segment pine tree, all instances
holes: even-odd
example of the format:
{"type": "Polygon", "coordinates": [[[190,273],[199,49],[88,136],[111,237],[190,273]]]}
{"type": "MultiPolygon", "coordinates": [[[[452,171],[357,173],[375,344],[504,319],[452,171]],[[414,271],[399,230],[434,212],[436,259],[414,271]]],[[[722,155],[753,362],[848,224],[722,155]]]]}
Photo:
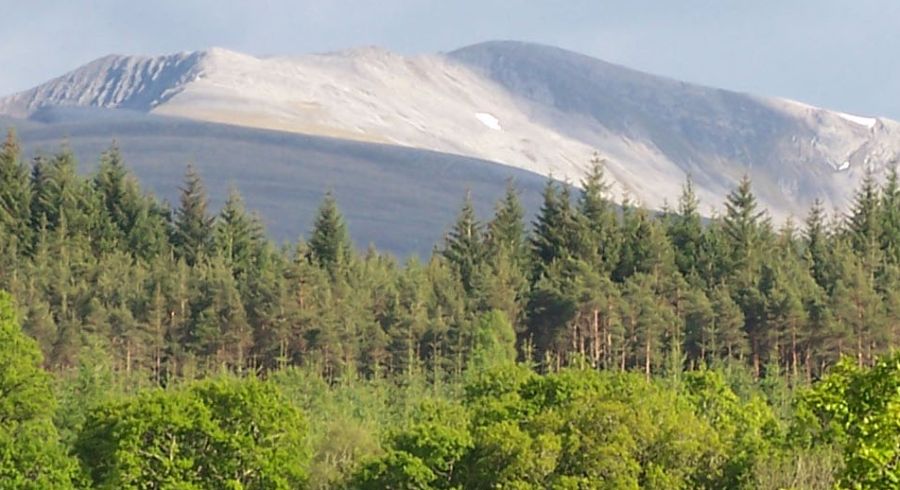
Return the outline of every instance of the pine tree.
{"type": "Polygon", "coordinates": [[[748,350],[746,334],[744,330],[744,317],[740,308],[734,301],[729,290],[723,286],[713,288],[711,299],[714,312],[716,344],[720,355],[727,359],[743,359],[747,354],[748,350]]]}
{"type": "Polygon", "coordinates": [[[795,377],[798,376],[802,360],[801,348],[809,335],[807,328],[808,315],[805,307],[807,296],[818,287],[801,258],[792,223],[788,221],[780,234],[776,254],[765,266],[763,284],[762,288],[766,290],[769,328],[775,336],[774,352],[795,377]]]}
{"type": "Polygon", "coordinates": [[[167,255],[171,249],[170,236],[172,232],[169,225],[172,221],[172,213],[169,208],[155,202],[150,198],[144,198],[144,204],[138,208],[138,212],[134,219],[134,223],[129,234],[126,238],[128,243],[127,247],[135,257],[148,261],[163,254],[167,255]]]}
{"type": "Polygon", "coordinates": [[[570,333],[572,348],[582,357],[590,361],[592,366],[612,368],[616,365],[615,352],[620,346],[613,344],[614,338],[618,340],[621,335],[619,318],[620,296],[619,288],[605,272],[582,260],[571,260],[567,275],[571,276],[572,295],[575,299],[576,308],[575,315],[571,322],[570,333]]]}
{"type": "Polygon", "coordinates": [[[309,241],[309,256],[311,261],[326,269],[334,276],[340,268],[349,264],[352,256],[352,245],[344,218],[338,208],[335,198],[331,192],[327,192],[318,210],[309,241]]]}
{"type": "Polygon", "coordinates": [[[642,273],[638,273],[628,278],[624,286],[623,300],[627,307],[626,313],[622,314],[631,340],[632,349],[631,356],[634,361],[634,367],[639,367],[644,373],[647,378],[663,364],[663,336],[666,326],[671,324],[675,321],[674,314],[669,307],[661,301],[655,287],[658,280],[651,275],[642,273]]]}
{"type": "Polygon", "coordinates": [[[188,265],[198,264],[208,256],[212,245],[214,220],[208,213],[208,197],[200,176],[192,165],[189,165],[186,172],[183,186],[181,188],[180,205],[175,214],[173,242],[177,256],[185,260],[188,265]]]}
{"type": "Polygon", "coordinates": [[[838,269],[833,293],[831,307],[841,329],[837,333],[835,341],[838,354],[851,353],[857,358],[857,362],[861,366],[873,360],[875,352],[884,345],[888,337],[883,329],[883,303],[876,290],[871,270],[865,263],[866,257],[857,257],[844,246],[838,249],[834,257],[838,269]]]}
{"type": "Polygon", "coordinates": [[[527,307],[528,328],[527,337],[533,344],[536,361],[542,361],[547,369],[558,369],[566,359],[566,354],[572,346],[572,328],[578,312],[578,292],[574,287],[571,268],[574,262],[568,259],[553,261],[532,286],[527,307]]]}
{"type": "Polygon", "coordinates": [[[687,300],[685,316],[685,351],[692,366],[703,367],[718,355],[714,310],[712,304],[702,290],[694,289],[687,294],[687,300]]]}
{"type": "Polygon", "coordinates": [[[391,361],[390,368],[392,372],[413,375],[420,366],[422,343],[429,324],[428,307],[431,300],[431,290],[426,271],[418,259],[414,258],[409,260],[397,280],[396,291],[390,309],[391,320],[388,326],[388,333],[390,340],[391,361]]]}
{"type": "Polygon", "coordinates": [[[476,300],[476,309],[483,312],[493,310],[502,311],[512,323],[516,331],[522,331],[525,320],[525,306],[527,302],[529,283],[526,273],[521,266],[512,259],[508,250],[501,248],[498,252],[494,253],[488,258],[488,262],[477,268],[472,289],[476,300]]]}

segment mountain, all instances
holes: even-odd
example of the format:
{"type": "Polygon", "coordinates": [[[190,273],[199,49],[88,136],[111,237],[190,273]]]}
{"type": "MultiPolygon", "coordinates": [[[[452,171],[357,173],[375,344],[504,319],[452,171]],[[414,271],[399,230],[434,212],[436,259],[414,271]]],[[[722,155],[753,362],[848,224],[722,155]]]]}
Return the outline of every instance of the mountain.
{"type": "Polygon", "coordinates": [[[484,43],[441,54],[402,56],[374,47],[292,57],[259,58],[222,49],[157,57],[107,56],[26,92],[0,99],[0,114],[35,118],[47,107],[71,106],[122,109],[209,122],[429,150],[481,159],[576,182],[583,174],[594,151],[607,160],[608,173],[618,196],[628,194],[651,208],[675,202],[686,174],[692,177],[706,209],[717,205],[745,172],[753,178],[760,201],[779,218],[804,214],[814,198],[841,209],[867,167],[881,168],[897,159],[900,149],[900,124],[890,120],[849,115],[783,99],[757,96],[695,85],[641,72],[557,48],[526,43],[501,41],[484,43]]]}
{"type": "Polygon", "coordinates": [[[30,119],[0,118],[0,128],[14,126],[27,154],[49,154],[64,145],[76,153],[81,171],[91,171],[96,167],[99,155],[115,142],[144,188],[176,205],[187,163],[192,163],[200,173],[209,192],[213,210],[221,206],[231,185],[237,185],[249,209],[258,213],[271,237],[278,241],[293,241],[308,234],[317,208],[327,190],[333,192],[360,250],[373,243],[379,250],[391,252],[400,257],[415,255],[427,258],[453,222],[469,189],[480,218],[490,217],[496,200],[502,198],[508,179],[513,179],[529,215],[538,209],[546,179],[536,174],[487,161],[423,150],[203,122],[126,110],[44,107],[30,119]]]}

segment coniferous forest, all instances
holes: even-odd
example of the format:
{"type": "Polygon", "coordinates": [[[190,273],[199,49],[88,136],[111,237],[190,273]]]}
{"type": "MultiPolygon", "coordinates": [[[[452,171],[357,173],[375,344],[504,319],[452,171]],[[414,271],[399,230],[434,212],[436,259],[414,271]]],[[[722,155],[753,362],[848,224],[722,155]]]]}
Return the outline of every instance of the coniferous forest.
{"type": "Polygon", "coordinates": [[[114,146],[101,156],[98,170],[85,177],[68,149],[26,161],[12,131],[0,150],[0,428],[0,488],[354,489],[896,488],[900,475],[900,359],[893,351],[900,342],[900,176],[867,173],[849,209],[834,211],[815,204],[802,221],[777,224],[756,202],[749,179],[739,181],[716,214],[703,214],[689,179],[675,208],[652,213],[631,202],[613,204],[600,160],[578,187],[549,180],[535,220],[527,220],[512,181],[490,217],[479,217],[465,195],[457,219],[431,257],[401,260],[374,249],[357,250],[335,200],[326,192],[312,230],[295,244],[274,244],[234,188],[222,210],[210,209],[201,176],[188,166],[177,203],[167,204],[143,191],[114,146]]]}

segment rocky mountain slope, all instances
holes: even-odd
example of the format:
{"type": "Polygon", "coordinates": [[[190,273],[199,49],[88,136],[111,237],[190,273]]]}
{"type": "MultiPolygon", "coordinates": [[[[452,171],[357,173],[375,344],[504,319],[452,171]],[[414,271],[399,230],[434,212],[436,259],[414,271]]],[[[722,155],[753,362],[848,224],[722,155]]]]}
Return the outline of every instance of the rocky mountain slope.
{"type": "Polygon", "coordinates": [[[675,202],[685,176],[690,174],[706,207],[717,206],[741,174],[751,174],[761,201],[778,217],[803,214],[815,197],[841,209],[867,166],[884,167],[900,155],[900,125],[887,119],[852,116],[783,99],[762,97],[693,85],[632,70],[561,49],[518,42],[487,42],[448,53],[405,57],[375,47],[293,57],[260,58],[216,48],[205,51],[157,57],[108,56],[33,89],[0,100],[0,114],[32,118],[45,107],[72,106],[126,109],[204,121],[424,149],[483,159],[577,182],[595,150],[605,158],[618,195],[627,193],[649,207],[675,202]]]}

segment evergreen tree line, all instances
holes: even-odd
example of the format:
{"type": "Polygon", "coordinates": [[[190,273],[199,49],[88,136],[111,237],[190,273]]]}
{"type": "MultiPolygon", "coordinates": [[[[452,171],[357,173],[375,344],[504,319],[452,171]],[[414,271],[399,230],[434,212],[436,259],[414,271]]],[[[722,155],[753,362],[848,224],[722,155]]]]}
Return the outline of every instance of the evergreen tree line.
{"type": "Polygon", "coordinates": [[[853,356],[859,366],[868,366],[900,341],[900,189],[897,170],[891,168],[881,185],[873,172],[867,173],[848,212],[831,215],[817,202],[800,227],[790,221],[776,229],[766,211],[759,208],[747,177],[727,196],[723,212],[704,219],[689,179],[676,208],[652,214],[630,201],[615,206],[599,159],[577,189],[549,179],[538,216],[529,225],[512,182],[488,221],[480,221],[468,196],[445,239],[427,260],[412,258],[403,263],[376,250],[356,251],[333,196],[326,194],[308,239],[280,247],[266,238],[261,221],[245,209],[238,191],[232,189],[222,210],[213,214],[200,176],[189,166],[174,208],[143,191],[114,146],[102,155],[98,169],[89,176],[79,175],[74,155],[66,149],[25,162],[14,134],[10,132],[0,152],[0,287],[17,297],[24,330],[38,342],[46,368],[63,371],[77,366],[85,354],[111,358],[115,370],[160,385],[224,370],[239,373],[266,372],[285,366],[309,366],[330,380],[366,377],[425,375],[436,384],[462,374],[467,365],[483,356],[517,357],[550,372],[580,361],[598,369],[671,375],[720,363],[745,363],[758,378],[773,370],[799,381],[817,378],[843,355],[853,356]],[[512,353],[502,339],[516,339],[512,353]]]}

